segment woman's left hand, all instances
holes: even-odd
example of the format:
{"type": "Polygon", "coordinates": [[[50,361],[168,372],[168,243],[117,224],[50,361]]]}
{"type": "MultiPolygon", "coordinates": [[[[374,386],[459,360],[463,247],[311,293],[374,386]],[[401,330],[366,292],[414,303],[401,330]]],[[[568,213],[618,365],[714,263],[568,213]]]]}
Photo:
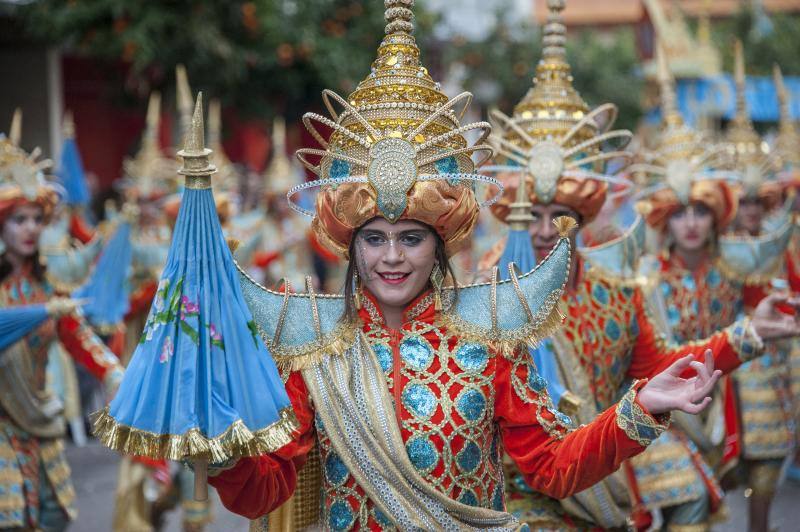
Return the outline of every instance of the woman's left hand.
{"type": "Polygon", "coordinates": [[[711,350],[706,350],[704,364],[694,359],[694,355],[688,355],[678,360],[668,368],[651,379],[647,383],[637,394],[638,401],[648,412],[655,415],[665,413],[675,409],[691,414],[697,414],[707,407],[711,401],[711,393],[722,372],[714,369],[714,360],[711,350]],[[689,367],[694,368],[696,372],[695,376],[687,379],[680,377],[689,367]]]}

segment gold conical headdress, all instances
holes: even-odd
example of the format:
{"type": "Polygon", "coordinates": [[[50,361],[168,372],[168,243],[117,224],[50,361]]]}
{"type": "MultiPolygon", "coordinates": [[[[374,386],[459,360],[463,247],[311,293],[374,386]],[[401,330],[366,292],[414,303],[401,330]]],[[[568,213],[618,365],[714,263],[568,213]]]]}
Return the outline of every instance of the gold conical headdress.
{"type": "Polygon", "coordinates": [[[22,125],[22,120],[23,116],[21,107],[17,107],[14,112],[10,126],[9,131],[8,139],[12,144],[16,146],[20,146],[21,139],[22,125]]]}
{"type": "Polygon", "coordinates": [[[165,157],[160,147],[159,139],[161,100],[159,92],[153,92],[150,97],[147,110],[146,124],[139,151],[134,158],[126,160],[123,165],[126,181],[124,187],[138,196],[145,198],[172,193],[176,190],[177,184],[175,176],[179,165],[174,159],[165,157]]]}
{"type": "Polygon", "coordinates": [[[726,135],[726,139],[734,168],[760,162],[763,155],[767,153],[761,138],[755,130],[749,116],[746,100],[746,80],[743,48],[741,41],[736,39],[734,53],[735,61],[734,74],[736,89],[736,106],[735,115],[728,127],[726,135]]]}
{"type": "Polygon", "coordinates": [[[483,121],[460,126],[460,121],[472,96],[465,92],[449,100],[420,62],[419,51],[413,36],[412,12],[413,0],[385,0],[386,34],[380,45],[370,73],[346,100],[329,90],[323,91],[323,100],[331,115],[330,119],[314,113],[307,113],[303,118],[304,125],[324,149],[302,149],[297,152],[300,161],[322,179],[294,187],[289,196],[304,188],[323,187],[317,198],[316,214],[291,203],[294,210],[314,217],[312,225],[320,240],[333,251],[346,256],[354,230],[377,215],[394,222],[402,219],[413,219],[429,224],[443,239],[450,254],[465,242],[476,222],[478,206],[472,186],[477,181],[498,183],[492,179],[474,173],[473,154],[480,152],[487,158],[492,149],[484,142],[490,130],[489,124],[483,121]],[[463,134],[475,130],[481,133],[474,146],[467,142],[463,134]],[[327,141],[316,127],[318,122],[334,130],[327,141]],[[309,156],[322,158],[318,166],[309,162],[309,156]]]}
{"type": "Polygon", "coordinates": [[[75,124],[73,115],[71,110],[66,110],[63,117],[62,122],[62,134],[65,139],[75,139],[75,124]]]}
{"type": "MultiPolygon", "coordinates": [[[[737,174],[741,184],[741,191],[744,197],[753,197],[762,196],[764,190],[777,188],[775,184],[771,182],[774,173],[777,169],[777,160],[774,154],[769,154],[769,148],[755,130],[749,116],[746,101],[746,81],[743,46],[738,39],[735,43],[735,68],[734,73],[736,88],[736,113],[728,127],[726,135],[726,145],[729,158],[729,168],[737,174]]],[[[778,193],[771,193],[770,196],[776,196],[778,193]]]]}
{"type": "Polygon", "coordinates": [[[219,191],[226,190],[236,187],[238,178],[238,173],[234,165],[226,155],[221,141],[222,121],[221,105],[219,100],[215,98],[209,101],[208,118],[208,146],[213,152],[213,159],[218,172],[215,181],[215,190],[219,191]]]}
{"type": "Polygon", "coordinates": [[[727,175],[715,171],[726,162],[725,150],[705,140],[701,134],[685,124],[677,106],[674,77],[669,69],[663,47],[658,43],[656,47],[657,76],[660,90],[662,121],[661,128],[653,151],[643,153],[644,162],[633,165],[629,169],[635,176],[644,175],[651,186],[643,190],[639,195],[646,196],[667,188],[674,194],[680,205],[686,205],[691,201],[695,182],[722,179],[727,175]]]}
{"type": "MultiPolygon", "coordinates": [[[[609,182],[619,184],[623,190],[630,190],[630,184],[627,180],[604,174],[605,162],[617,158],[629,159],[630,154],[621,148],[603,152],[603,144],[611,142],[624,146],[632,137],[631,132],[622,130],[608,131],[616,117],[616,107],[612,104],[605,104],[591,111],[580,95],[573,87],[570,67],[566,59],[566,30],[561,13],[565,6],[564,0],[547,0],[550,13],[543,31],[543,56],[537,65],[532,87],[516,107],[511,118],[497,110],[490,113],[500,126],[491,140],[503,162],[512,165],[488,167],[492,171],[524,175],[530,201],[546,204],[555,201],[573,208],[587,223],[597,214],[605,201],[609,182]]],[[[505,196],[491,209],[500,220],[507,220],[512,202],[520,208],[516,181],[507,179],[505,196]]]]}
{"type": "Polygon", "coordinates": [[[21,135],[21,127],[22,115],[21,109],[17,108],[13,116],[8,136],[0,135],[0,208],[0,215],[4,214],[5,208],[12,205],[17,201],[37,202],[43,207],[45,216],[49,216],[54,206],[58,203],[59,197],[51,177],[46,175],[44,171],[52,166],[52,162],[48,159],[38,160],[42,151],[37,147],[29,154],[18,145],[21,135]]]}
{"type": "Polygon", "coordinates": [[[780,114],[779,132],[776,141],[776,151],[781,160],[781,166],[796,169],[800,169],[800,133],[791,117],[789,95],[785,85],[782,73],[779,66],[775,64],[773,70],[775,86],[779,102],[780,114]]]}
{"type": "Polygon", "coordinates": [[[180,128],[180,141],[182,145],[191,127],[193,116],[193,103],[192,92],[189,83],[186,69],[183,64],[176,65],[176,97],[180,128]]]}
{"type": "Polygon", "coordinates": [[[264,173],[264,188],[267,193],[278,196],[286,194],[290,189],[303,181],[302,177],[302,169],[297,167],[289,158],[286,151],[286,125],[283,117],[277,116],[274,120],[273,124],[272,141],[273,146],[271,159],[264,173]]]}

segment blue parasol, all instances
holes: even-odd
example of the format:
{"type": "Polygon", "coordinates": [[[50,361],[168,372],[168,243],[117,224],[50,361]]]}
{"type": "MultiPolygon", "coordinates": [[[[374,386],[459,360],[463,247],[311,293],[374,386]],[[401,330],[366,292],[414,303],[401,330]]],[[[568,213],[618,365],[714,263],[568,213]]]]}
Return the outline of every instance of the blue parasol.
{"type": "Polygon", "coordinates": [[[30,305],[16,306],[0,309],[0,351],[4,350],[21,339],[40,325],[47,319],[49,315],[45,304],[38,304],[36,305],[30,305]]]}
{"type": "Polygon", "coordinates": [[[71,113],[67,112],[64,118],[63,130],[64,134],[64,139],[62,147],[59,167],[57,173],[60,181],[66,192],[66,204],[75,207],[84,207],[89,203],[90,197],[87,185],[82,161],[75,138],[75,126],[71,113]]]}
{"type": "Polygon", "coordinates": [[[94,328],[103,334],[108,334],[121,323],[129,308],[129,290],[128,275],[131,267],[132,257],[132,248],[130,236],[131,227],[129,221],[120,221],[116,230],[105,246],[87,282],[71,295],[75,298],[88,300],[87,304],[82,307],[83,314],[94,328]]]}
{"type": "Polygon", "coordinates": [[[201,93],[197,100],[191,128],[182,151],[185,187],[168,257],[143,334],[115,398],[95,419],[95,431],[104,444],[123,453],[195,462],[196,497],[203,499],[207,463],[272,452],[290,442],[297,423],[289,400],[272,357],[260,339],[251,313],[244,301],[230,250],[226,245],[215,207],[210,178],[215,169],[209,162],[210,150],[204,147],[201,93]]]}

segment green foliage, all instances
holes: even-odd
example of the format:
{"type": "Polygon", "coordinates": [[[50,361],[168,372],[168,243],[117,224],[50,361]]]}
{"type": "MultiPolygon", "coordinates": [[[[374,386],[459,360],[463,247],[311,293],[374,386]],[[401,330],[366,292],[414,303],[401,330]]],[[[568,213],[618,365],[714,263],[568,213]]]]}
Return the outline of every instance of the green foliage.
{"type": "Polygon", "coordinates": [[[714,22],[712,29],[712,38],[723,56],[723,68],[728,72],[733,72],[733,42],[736,37],[742,40],[745,51],[746,70],[749,75],[771,76],[773,64],[778,63],[785,75],[800,75],[800,55],[798,51],[800,40],[800,16],[793,14],[777,13],[768,15],[769,23],[764,32],[760,27],[759,19],[751,8],[745,7],[734,18],[714,22]]]}
{"type": "MultiPolygon", "coordinates": [[[[618,127],[634,128],[641,115],[641,95],[643,87],[633,31],[626,29],[621,29],[611,33],[603,34],[589,30],[569,35],[567,43],[568,58],[572,69],[575,87],[591,107],[610,102],[619,106],[618,127]]],[[[485,41],[475,42],[457,40],[445,50],[445,64],[456,62],[467,67],[463,82],[466,89],[475,92],[479,102],[483,86],[488,82],[497,84],[497,95],[482,103],[495,106],[508,113],[531,86],[536,66],[541,55],[541,39],[539,31],[531,28],[511,28],[499,23],[485,41]]]]}
{"type": "MultiPolygon", "coordinates": [[[[77,53],[114,62],[121,60],[131,65],[125,89],[142,98],[152,90],[173,86],[174,66],[179,63],[186,64],[193,89],[201,88],[235,106],[245,115],[268,116],[277,110],[295,117],[308,107],[308,102],[318,103],[320,91],[326,87],[347,93],[367,74],[383,31],[383,2],[364,0],[175,0],[165,1],[143,0],[39,0],[21,12],[31,35],[47,42],[64,44],[77,53]]],[[[419,35],[431,26],[431,19],[417,8],[419,35]]]]}

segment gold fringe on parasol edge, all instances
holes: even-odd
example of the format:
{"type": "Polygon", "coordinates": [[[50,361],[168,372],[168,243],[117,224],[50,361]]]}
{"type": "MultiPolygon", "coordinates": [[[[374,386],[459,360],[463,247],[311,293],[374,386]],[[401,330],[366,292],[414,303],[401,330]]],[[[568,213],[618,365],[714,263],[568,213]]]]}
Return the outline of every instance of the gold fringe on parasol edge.
{"type": "Polygon", "coordinates": [[[204,437],[198,429],[192,429],[183,434],[157,434],[118,423],[109,412],[108,406],[92,415],[94,434],[105,446],[124,454],[148,457],[152,459],[187,460],[207,460],[211,463],[220,463],[232,458],[249,457],[271,453],[293,441],[293,434],[299,425],[292,407],[281,409],[279,420],[267,427],[254,432],[249,429],[241,419],[234,422],[221,434],[213,438],[204,437]]]}

